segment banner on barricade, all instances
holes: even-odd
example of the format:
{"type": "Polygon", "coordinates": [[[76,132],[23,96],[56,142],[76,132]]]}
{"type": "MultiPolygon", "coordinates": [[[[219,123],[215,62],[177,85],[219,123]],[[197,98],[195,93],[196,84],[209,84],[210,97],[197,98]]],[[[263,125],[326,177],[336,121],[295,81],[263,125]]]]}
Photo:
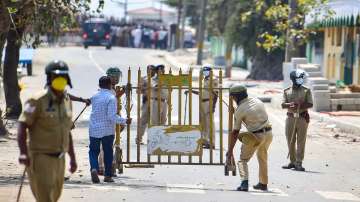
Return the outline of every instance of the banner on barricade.
{"type": "Polygon", "coordinates": [[[189,74],[175,75],[167,74],[163,74],[161,75],[160,76],[160,81],[162,85],[169,86],[189,86],[190,84],[190,78],[189,74]]]}
{"type": "Polygon", "coordinates": [[[154,126],[148,129],[148,142],[147,146],[148,150],[148,154],[153,155],[191,155],[198,156],[202,155],[202,141],[201,135],[200,126],[179,125],[175,126],[154,126]]]}

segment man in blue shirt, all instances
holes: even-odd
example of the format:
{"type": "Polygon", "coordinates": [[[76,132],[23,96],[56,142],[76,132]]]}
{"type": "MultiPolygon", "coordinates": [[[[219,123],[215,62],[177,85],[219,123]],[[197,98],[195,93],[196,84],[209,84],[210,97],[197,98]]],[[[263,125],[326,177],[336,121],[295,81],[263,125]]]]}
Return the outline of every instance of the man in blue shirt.
{"type": "Polygon", "coordinates": [[[92,106],[92,111],[90,117],[89,132],[90,138],[89,153],[89,157],[91,169],[91,176],[93,183],[99,183],[100,181],[98,176],[98,172],[99,168],[98,158],[100,151],[100,144],[102,144],[104,155],[105,173],[104,178],[104,182],[113,182],[112,175],[113,148],[115,125],[117,124],[121,124],[123,125],[131,123],[131,118],[127,119],[122,118],[121,116],[117,115],[117,102],[116,98],[112,92],[111,78],[107,76],[104,76],[99,79],[99,85],[100,89],[95,95],[90,98],[92,106]]]}

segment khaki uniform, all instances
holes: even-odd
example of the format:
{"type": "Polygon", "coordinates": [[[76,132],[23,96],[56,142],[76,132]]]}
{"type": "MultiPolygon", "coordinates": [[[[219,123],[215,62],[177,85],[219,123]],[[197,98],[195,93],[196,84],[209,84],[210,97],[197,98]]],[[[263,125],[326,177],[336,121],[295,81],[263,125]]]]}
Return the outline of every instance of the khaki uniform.
{"type": "Polygon", "coordinates": [[[30,165],[27,170],[30,182],[31,189],[35,197],[38,202],[57,202],[61,194],[64,180],[65,164],[64,154],[68,151],[69,143],[69,136],[72,125],[72,105],[70,99],[66,94],[62,100],[57,100],[57,97],[49,90],[45,90],[33,98],[28,100],[25,105],[24,110],[19,119],[20,122],[26,123],[29,128],[29,149],[30,165]]]}
{"type": "MultiPolygon", "coordinates": [[[[301,164],[304,158],[306,138],[307,134],[308,122],[304,116],[307,112],[307,109],[303,109],[299,110],[299,116],[297,119],[297,110],[288,109],[288,115],[286,121],[285,132],[287,140],[289,150],[290,158],[291,163],[295,164],[296,163],[301,164]],[[297,146],[295,147],[295,142],[297,146]],[[291,141],[292,138],[292,143],[291,141]]],[[[303,102],[313,104],[311,90],[306,87],[302,86],[297,88],[290,87],[284,90],[283,103],[298,102],[303,102]]]]}
{"type": "Polygon", "coordinates": [[[161,89],[160,92],[160,99],[161,97],[160,104],[160,114],[158,114],[158,86],[158,77],[154,77],[153,79],[152,77],[152,86],[153,86],[151,94],[151,124],[154,125],[164,125],[166,124],[167,116],[167,107],[168,89],[161,89]],[[159,115],[160,117],[160,123],[159,120],[159,115]]]}
{"type": "MultiPolygon", "coordinates": [[[[202,93],[202,97],[200,113],[200,119],[202,126],[202,131],[201,129],[202,136],[206,139],[208,144],[210,144],[210,111],[211,110],[215,109],[215,106],[213,104],[213,109],[210,109],[210,91],[210,90],[206,88],[210,88],[210,80],[208,79],[204,79],[204,81],[202,93]]],[[[213,142],[210,145],[215,146],[215,131],[216,131],[215,127],[215,123],[214,114],[213,117],[213,124],[212,122],[213,127],[212,134],[212,138],[213,142]]],[[[218,79],[214,77],[213,82],[213,88],[218,88],[219,84],[218,79]]],[[[212,96],[214,102],[215,95],[214,97],[215,92],[218,96],[218,91],[219,90],[215,89],[213,90],[214,94],[212,96]]]]}
{"type": "Polygon", "coordinates": [[[259,182],[263,184],[268,184],[268,169],[267,162],[268,156],[267,152],[273,137],[270,129],[269,131],[257,132],[260,130],[271,127],[268,120],[268,116],[265,109],[264,105],[259,99],[255,98],[246,98],[241,101],[235,112],[234,117],[234,130],[240,130],[243,123],[249,132],[242,136],[240,132],[240,137],[243,142],[241,148],[240,160],[238,164],[240,176],[242,180],[248,180],[249,175],[248,166],[247,164],[255,152],[257,152],[257,157],[259,165],[259,182]]]}
{"type": "Polygon", "coordinates": [[[139,135],[140,141],[140,143],[144,135],[149,119],[149,115],[147,91],[148,81],[148,77],[146,76],[142,78],[141,83],[141,87],[142,89],[140,93],[142,94],[142,103],[141,107],[140,126],[140,130],[139,135]]]}

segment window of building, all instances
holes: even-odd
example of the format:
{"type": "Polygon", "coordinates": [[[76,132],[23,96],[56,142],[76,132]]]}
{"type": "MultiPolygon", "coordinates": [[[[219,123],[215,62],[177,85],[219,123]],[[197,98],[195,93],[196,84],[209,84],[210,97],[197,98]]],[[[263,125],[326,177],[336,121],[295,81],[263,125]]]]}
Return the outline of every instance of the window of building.
{"type": "Polygon", "coordinates": [[[335,29],[337,28],[331,28],[331,45],[334,46],[335,44],[335,29]]]}

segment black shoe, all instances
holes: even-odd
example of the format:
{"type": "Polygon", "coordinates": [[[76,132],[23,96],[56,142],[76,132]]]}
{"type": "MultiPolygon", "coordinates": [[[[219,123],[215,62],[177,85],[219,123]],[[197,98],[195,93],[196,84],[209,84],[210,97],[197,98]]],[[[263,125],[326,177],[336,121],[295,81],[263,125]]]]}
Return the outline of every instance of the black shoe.
{"type": "Polygon", "coordinates": [[[203,148],[208,149],[210,149],[210,146],[214,151],[215,147],[214,145],[210,145],[209,143],[205,143],[204,145],[203,143],[203,148]]]}
{"type": "Polygon", "coordinates": [[[111,183],[113,183],[115,181],[111,178],[113,177],[105,176],[104,178],[104,182],[111,183]]]}
{"type": "Polygon", "coordinates": [[[258,190],[267,191],[268,189],[267,188],[267,184],[258,183],[258,184],[252,187],[256,190],[258,190]]]}
{"type": "Polygon", "coordinates": [[[247,192],[248,190],[248,180],[244,180],[244,182],[243,180],[241,184],[237,189],[237,191],[242,191],[247,192]]]}
{"type": "Polygon", "coordinates": [[[91,173],[91,178],[93,183],[100,183],[100,179],[99,178],[96,170],[92,170],[91,173]]]}
{"type": "Polygon", "coordinates": [[[297,164],[296,166],[295,164],[295,169],[296,171],[300,171],[304,172],[305,170],[305,168],[301,166],[303,165],[301,164],[297,164]]]}
{"type": "Polygon", "coordinates": [[[289,163],[289,164],[281,167],[284,169],[290,169],[295,168],[295,165],[293,163],[289,163]]]}

